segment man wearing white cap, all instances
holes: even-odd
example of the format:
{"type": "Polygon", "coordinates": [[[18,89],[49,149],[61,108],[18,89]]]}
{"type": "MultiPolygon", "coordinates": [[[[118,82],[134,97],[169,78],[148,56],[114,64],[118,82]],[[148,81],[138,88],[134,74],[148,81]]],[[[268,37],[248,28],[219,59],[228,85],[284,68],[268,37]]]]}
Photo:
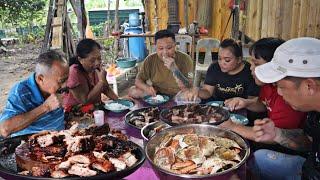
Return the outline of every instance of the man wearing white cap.
{"type": "Polygon", "coordinates": [[[265,83],[276,83],[279,95],[283,96],[284,100],[296,110],[309,112],[304,130],[284,129],[276,128],[270,119],[256,120],[253,128],[256,136],[255,140],[259,142],[270,142],[277,143],[288,148],[295,150],[310,153],[306,159],[300,156],[295,156],[268,150],[259,150],[254,153],[255,161],[255,166],[261,179],[301,179],[320,179],[320,40],[312,38],[298,38],[290,40],[278,47],[271,62],[267,63],[256,68],[255,73],[258,79],[265,83]]]}

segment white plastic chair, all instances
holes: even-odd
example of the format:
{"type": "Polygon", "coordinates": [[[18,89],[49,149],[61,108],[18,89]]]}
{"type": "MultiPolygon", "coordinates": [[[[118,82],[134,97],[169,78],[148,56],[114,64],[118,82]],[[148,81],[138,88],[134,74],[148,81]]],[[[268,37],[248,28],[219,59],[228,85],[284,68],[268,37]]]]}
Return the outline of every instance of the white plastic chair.
{"type": "Polygon", "coordinates": [[[189,53],[188,52],[191,54],[192,54],[191,50],[192,46],[192,37],[188,35],[176,35],[175,38],[177,44],[177,48],[180,52],[181,51],[185,53],[189,53]],[[188,45],[189,43],[189,47],[187,50],[188,45]]]}
{"type": "Polygon", "coordinates": [[[211,65],[212,61],[212,55],[211,53],[213,48],[219,48],[220,42],[218,39],[212,38],[206,38],[198,40],[196,48],[196,63],[195,67],[194,84],[195,86],[199,86],[200,84],[201,73],[206,73],[209,66],[211,65]],[[205,53],[204,62],[202,63],[199,62],[199,52],[201,48],[205,48],[205,53]]]}

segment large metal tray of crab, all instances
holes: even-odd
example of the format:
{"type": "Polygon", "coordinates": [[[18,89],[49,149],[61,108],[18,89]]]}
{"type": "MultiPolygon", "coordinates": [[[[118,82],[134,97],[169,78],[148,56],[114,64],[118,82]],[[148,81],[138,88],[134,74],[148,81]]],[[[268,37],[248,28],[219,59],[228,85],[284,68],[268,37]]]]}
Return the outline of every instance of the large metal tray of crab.
{"type": "Polygon", "coordinates": [[[186,125],[177,126],[165,129],[153,136],[146,144],[145,151],[147,158],[152,165],[158,175],[162,179],[179,179],[183,178],[198,179],[231,179],[237,176],[241,179],[245,176],[245,164],[250,154],[250,148],[248,143],[241,137],[235,133],[218,127],[205,124],[188,124],[186,125]]]}
{"type": "Polygon", "coordinates": [[[185,105],[182,105],[174,106],[169,109],[163,109],[160,114],[160,119],[166,123],[172,126],[174,126],[184,124],[208,124],[217,125],[229,119],[230,115],[229,111],[226,110],[221,107],[217,107],[203,104],[189,104],[185,105]]]}
{"type": "Polygon", "coordinates": [[[131,111],[130,112],[126,114],[125,119],[126,124],[130,126],[140,130],[141,129],[146,125],[148,124],[159,120],[160,109],[157,107],[144,107],[146,108],[142,108],[131,111]]]}
{"type": "Polygon", "coordinates": [[[125,136],[115,135],[108,134],[109,130],[108,124],[98,127],[92,127],[85,129],[71,129],[60,131],[51,131],[30,135],[19,136],[5,139],[0,142],[0,176],[6,179],[34,179],[49,180],[58,178],[69,179],[89,179],[119,179],[127,176],[137,170],[143,164],[145,157],[143,149],[131,141],[127,141],[125,136]]]}

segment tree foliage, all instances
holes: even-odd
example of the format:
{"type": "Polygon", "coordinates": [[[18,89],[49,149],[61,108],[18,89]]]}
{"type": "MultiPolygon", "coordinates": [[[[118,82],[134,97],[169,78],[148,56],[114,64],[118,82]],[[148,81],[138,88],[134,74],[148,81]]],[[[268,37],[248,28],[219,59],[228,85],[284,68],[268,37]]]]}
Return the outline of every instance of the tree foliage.
{"type": "Polygon", "coordinates": [[[34,20],[38,18],[43,18],[46,4],[49,1],[45,0],[0,0],[0,16],[2,23],[9,23],[14,25],[17,24],[21,25],[22,24],[28,24],[34,20]]]}
{"type": "MultiPolygon", "coordinates": [[[[108,4],[108,0],[88,0],[86,1],[85,2],[86,10],[90,10],[98,8],[103,8],[107,9],[108,4]]],[[[120,0],[119,3],[119,7],[124,8],[135,8],[143,5],[141,0],[120,0]]],[[[116,0],[110,0],[110,9],[115,9],[116,0]]]]}

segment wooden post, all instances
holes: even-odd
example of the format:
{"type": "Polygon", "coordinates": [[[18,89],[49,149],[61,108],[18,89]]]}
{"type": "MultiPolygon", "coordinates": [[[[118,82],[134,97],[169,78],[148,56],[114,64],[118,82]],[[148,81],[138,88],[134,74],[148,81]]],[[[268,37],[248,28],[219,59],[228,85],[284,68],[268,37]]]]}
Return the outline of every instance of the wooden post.
{"type": "MultiPolygon", "coordinates": [[[[72,36],[73,31],[70,19],[69,18],[67,10],[67,1],[69,0],[50,0],[49,10],[47,20],[46,34],[44,43],[41,50],[41,53],[44,52],[50,48],[50,44],[52,49],[57,49],[62,50],[65,54],[67,59],[70,57],[74,56],[75,52],[75,48],[72,36]]],[[[72,0],[70,0],[74,9],[75,9],[76,15],[78,16],[84,13],[79,13],[78,9],[76,5],[76,1],[72,0]]],[[[79,2],[84,2],[83,0],[79,0],[79,2]]]]}
{"type": "Polygon", "coordinates": [[[49,48],[49,42],[51,31],[52,25],[51,27],[53,15],[53,6],[54,0],[50,0],[49,5],[48,13],[47,17],[47,21],[45,34],[44,41],[42,45],[41,52],[42,53],[48,50],[49,48]]]}
{"type": "Polygon", "coordinates": [[[86,13],[84,5],[84,0],[70,0],[70,2],[72,6],[77,17],[77,26],[80,33],[80,39],[84,39],[85,37],[85,33],[87,24],[87,20],[86,13]]]}
{"type": "Polygon", "coordinates": [[[115,23],[114,31],[116,31],[116,33],[119,29],[119,19],[118,15],[119,7],[119,0],[116,0],[116,4],[115,15],[114,19],[115,23]]]}
{"type": "Polygon", "coordinates": [[[308,22],[309,14],[309,12],[310,0],[304,0],[306,1],[301,1],[301,9],[300,13],[299,22],[298,35],[299,37],[306,36],[307,34],[308,25],[307,27],[308,22]]]}
{"type": "Polygon", "coordinates": [[[242,30],[241,36],[241,40],[242,44],[245,44],[245,35],[247,31],[246,30],[247,26],[248,22],[247,24],[248,16],[247,17],[248,13],[248,7],[247,4],[242,14],[242,27],[241,32],[242,30]]]}
{"type": "Polygon", "coordinates": [[[189,15],[188,17],[188,0],[184,0],[184,8],[185,18],[184,16],[185,22],[185,27],[187,28],[189,24],[188,21],[189,17],[188,19],[189,15]]]}
{"type": "Polygon", "coordinates": [[[62,40],[62,26],[63,22],[61,17],[54,17],[53,19],[52,28],[53,26],[52,35],[52,47],[53,49],[57,49],[61,48],[63,43],[62,40]]]}
{"type": "Polygon", "coordinates": [[[316,23],[313,23],[319,21],[319,17],[317,15],[317,2],[315,0],[311,0],[313,1],[310,1],[309,9],[309,13],[308,17],[309,15],[307,26],[307,35],[309,35],[313,37],[315,37],[316,27],[316,23]],[[317,19],[318,17],[318,21],[317,19]]]}
{"type": "Polygon", "coordinates": [[[72,34],[71,30],[72,30],[71,22],[68,16],[66,18],[66,30],[65,34],[66,33],[65,37],[67,41],[66,46],[68,54],[67,54],[69,58],[74,56],[75,54],[75,46],[73,41],[72,34]]]}
{"type": "Polygon", "coordinates": [[[144,6],[145,12],[144,10],[145,14],[145,21],[146,25],[145,26],[146,32],[149,31],[150,23],[149,14],[149,10],[146,9],[150,8],[150,4],[149,0],[144,0],[144,6]]]}
{"type": "MultiPolygon", "coordinates": [[[[219,39],[221,35],[223,32],[224,27],[222,27],[221,18],[222,20],[222,14],[221,1],[214,1],[212,7],[213,11],[212,13],[212,17],[215,17],[211,19],[212,27],[212,37],[219,39]],[[217,21],[218,20],[220,21],[217,21]]],[[[228,16],[227,18],[226,16],[225,21],[227,21],[228,16]]]]}
{"type": "Polygon", "coordinates": [[[201,10],[197,12],[198,18],[197,20],[199,24],[199,27],[203,26],[204,27],[208,28],[211,24],[212,11],[211,6],[212,1],[210,0],[198,0],[198,9],[201,10]]]}
{"type": "MultiPolygon", "coordinates": [[[[262,17],[264,18],[261,18],[261,38],[268,37],[268,13],[269,15],[268,1],[263,1],[262,4],[263,8],[262,6],[262,17]]],[[[248,23],[250,23],[249,19],[248,18],[248,23]]],[[[249,3],[253,3],[252,1],[249,3]]],[[[247,33],[249,34],[252,32],[248,33],[250,32],[247,33]]]]}
{"type": "Polygon", "coordinates": [[[195,1],[194,4],[194,14],[193,15],[194,21],[197,21],[198,17],[197,14],[198,16],[198,1],[197,0],[193,0],[195,1]]]}
{"type": "MultiPolygon", "coordinates": [[[[119,5],[119,0],[116,0],[116,4],[115,15],[115,24],[114,31],[117,32],[119,31],[119,19],[118,15],[119,5]]],[[[115,43],[114,45],[116,56],[117,57],[118,57],[119,49],[119,39],[120,38],[116,37],[114,43],[115,43]]]]}
{"type": "Polygon", "coordinates": [[[110,33],[111,28],[110,15],[110,8],[111,0],[108,0],[107,13],[107,19],[105,31],[106,31],[104,36],[107,38],[110,36],[111,32],[110,33]]]}
{"type": "Polygon", "coordinates": [[[159,28],[159,24],[158,19],[159,15],[158,17],[158,7],[157,0],[154,0],[155,12],[155,18],[152,20],[154,20],[155,28],[155,32],[157,32],[159,28]]]}
{"type": "Polygon", "coordinates": [[[268,2],[268,6],[269,10],[268,14],[267,18],[268,16],[268,36],[270,37],[274,37],[275,35],[275,31],[276,27],[275,29],[276,23],[275,25],[276,15],[276,10],[275,6],[276,1],[274,0],[269,0],[268,2]]]}
{"type": "Polygon", "coordinates": [[[286,40],[290,39],[291,26],[292,20],[293,14],[292,16],[293,6],[293,0],[288,0],[286,1],[281,1],[282,4],[283,2],[283,16],[281,17],[282,21],[282,32],[281,37],[286,40]]]}
{"type": "Polygon", "coordinates": [[[291,27],[290,38],[294,38],[298,37],[299,20],[300,14],[301,4],[301,0],[294,0],[293,3],[292,17],[291,24],[292,24],[291,27]]]}
{"type": "Polygon", "coordinates": [[[237,41],[239,38],[239,11],[240,9],[239,0],[235,0],[234,18],[233,20],[234,22],[233,21],[232,32],[232,38],[236,39],[237,41]]]}

